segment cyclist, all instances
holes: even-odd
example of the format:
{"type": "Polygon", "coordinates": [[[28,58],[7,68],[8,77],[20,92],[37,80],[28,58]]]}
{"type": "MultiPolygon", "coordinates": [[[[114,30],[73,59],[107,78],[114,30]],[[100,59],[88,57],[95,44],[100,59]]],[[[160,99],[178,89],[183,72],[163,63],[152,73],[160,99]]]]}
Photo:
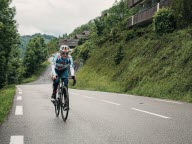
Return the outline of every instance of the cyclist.
{"type": "MultiPolygon", "coordinates": [[[[52,62],[52,72],[53,88],[53,92],[51,97],[51,101],[54,102],[56,97],[57,89],[59,82],[59,77],[68,77],[69,75],[68,70],[68,66],[69,66],[72,79],[75,80],[76,80],[76,78],[74,72],[73,64],[73,60],[71,55],[69,55],[69,52],[71,52],[70,48],[66,45],[61,45],[60,48],[60,53],[56,54],[53,59],[52,62]]],[[[68,89],[68,79],[64,79],[64,84],[68,89]]]]}

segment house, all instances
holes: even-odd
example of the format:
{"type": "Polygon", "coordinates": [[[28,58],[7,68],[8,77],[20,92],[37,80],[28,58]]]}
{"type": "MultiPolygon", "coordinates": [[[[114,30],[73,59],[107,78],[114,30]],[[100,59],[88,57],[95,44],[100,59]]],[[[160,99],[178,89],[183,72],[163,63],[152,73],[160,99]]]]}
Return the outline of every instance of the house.
{"type": "Polygon", "coordinates": [[[67,45],[71,48],[75,48],[78,44],[79,39],[60,39],[59,42],[59,46],[63,45],[67,45]]]}
{"type": "Polygon", "coordinates": [[[141,25],[149,23],[153,22],[152,21],[153,15],[161,8],[170,6],[171,4],[171,0],[128,0],[128,7],[130,8],[134,7],[138,7],[139,11],[138,13],[132,16],[128,19],[128,28],[130,28],[136,25],[141,25]]]}
{"type": "Polygon", "coordinates": [[[83,31],[82,34],[77,34],[75,35],[75,39],[82,39],[80,38],[84,39],[88,39],[88,37],[90,33],[90,31],[83,31]]]}
{"type": "Polygon", "coordinates": [[[74,48],[78,45],[79,38],[80,39],[86,39],[87,40],[90,33],[90,31],[83,31],[82,34],[76,34],[74,38],[64,39],[60,39],[59,42],[59,46],[64,45],[68,45],[69,47],[73,49],[74,48]]]}
{"type": "Polygon", "coordinates": [[[89,38],[85,35],[81,34],[76,34],[75,37],[75,39],[87,39],[89,38]]]}
{"type": "Polygon", "coordinates": [[[83,31],[82,33],[83,35],[87,35],[87,37],[90,33],[90,31],[83,31]]]}

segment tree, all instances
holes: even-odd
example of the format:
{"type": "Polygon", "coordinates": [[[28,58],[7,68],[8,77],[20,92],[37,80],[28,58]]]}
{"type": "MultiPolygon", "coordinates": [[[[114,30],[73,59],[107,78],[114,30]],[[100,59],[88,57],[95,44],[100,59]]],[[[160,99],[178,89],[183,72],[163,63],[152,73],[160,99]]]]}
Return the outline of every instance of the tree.
{"type": "Polygon", "coordinates": [[[12,49],[9,62],[8,61],[8,66],[7,81],[8,84],[16,83],[20,83],[21,82],[23,78],[24,70],[22,66],[22,61],[20,57],[20,51],[17,47],[16,49],[12,49]]]}
{"type": "Polygon", "coordinates": [[[192,12],[191,14],[192,8],[192,1],[190,0],[173,0],[172,3],[172,8],[174,11],[175,16],[177,20],[177,27],[179,28],[183,28],[187,26],[192,23],[192,12]]]}
{"type": "Polygon", "coordinates": [[[54,39],[53,39],[48,43],[47,44],[48,53],[49,55],[54,53],[58,51],[58,39],[56,38],[54,39]]]}
{"type": "Polygon", "coordinates": [[[45,44],[44,40],[41,36],[37,36],[35,37],[29,41],[28,46],[27,44],[27,49],[25,54],[23,63],[25,68],[25,76],[27,77],[31,75],[35,72],[35,70],[39,68],[41,63],[47,58],[48,54],[48,50],[45,44]]]}
{"type": "Polygon", "coordinates": [[[125,55],[125,53],[123,49],[123,46],[121,45],[119,45],[117,54],[115,55],[114,60],[114,61],[116,65],[120,64],[120,63],[123,59],[125,55]]]}
{"type": "Polygon", "coordinates": [[[68,38],[68,36],[66,32],[64,35],[63,33],[63,38],[66,39],[68,38]]]}
{"type": "Polygon", "coordinates": [[[97,31],[97,35],[100,36],[103,34],[104,26],[103,21],[99,18],[95,19],[94,20],[97,31]]]}
{"type": "Polygon", "coordinates": [[[154,29],[156,33],[161,34],[173,32],[176,27],[176,24],[174,15],[173,10],[165,8],[160,9],[158,12],[156,12],[153,19],[153,23],[154,29]]]}
{"type": "Polygon", "coordinates": [[[15,12],[15,8],[11,8],[10,6],[11,0],[0,0],[0,59],[1,63],[0,68],[0,88],[2,88],[6,83],[7,85],[8,71],[8,65],[11,59],[11,51],[14,49],[18,49],[18,45],[19,41],[18,36],[19,36],[16,28],[16,22],[14,19],[15,12]]]}

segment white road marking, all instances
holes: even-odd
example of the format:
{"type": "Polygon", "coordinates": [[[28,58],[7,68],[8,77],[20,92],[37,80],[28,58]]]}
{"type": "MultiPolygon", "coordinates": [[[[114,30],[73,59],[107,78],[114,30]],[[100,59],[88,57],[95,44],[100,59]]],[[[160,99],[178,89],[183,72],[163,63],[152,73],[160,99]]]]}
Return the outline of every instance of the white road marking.
{"type": "Polygon", "coordinates": [[[184,103],[172,101],[166,100],[156,99],[157,101],[161,101],[169,103],[179,104],[183,104],[184,103]]]}
{"type": "Polygon", "coordinates": [[[24,136],[19,135],[17,136],[11,136],[10,140],[10,144],[24,144],[24,136]]]}
{"type": "Polygon", "coordinates": [[[83,97],[91,99],[95,99],[97,98],[86,96],[83,97]]]}
{"type": "Polygon", "coordinates": [[[101,100],[101,101],[112,104],[119,106],[120,104],[108,101],[104,100],[101,100]]]}
{"type": "Polygon", "coordinates": [[[23,115],[23,106],[16,106],[15,115],[23,115]]]}
{"type": "Polygon", "coordinates": [[[19,93],[20,94],[22,94],[21,90],[19,93]]]}
{"type": "Polygon", "coordinates": [[[72,94],[77,95],[81,95],[73,92],[69,92],[72,94]]]}
{"type": "Polygon", "coordinates": [[[17,87],[19,91],[23,91],[18,87],[17,87]]]}
{"type": "MultiPolygon", "coordinates": [[[[96,99],[96,98],[88,96],[83,95],[83,97],[92,99],[96,99]]],[[[77,95],[81,95],[73,92],[69,92],[72,94],[77,95]]]]}
{"type": "Polygon", "coordinates": [[[133,110],[134,110],[145,113],[149,114],[163,118],[167,119],[171,119],[170,118],[165,116],[153,113],[146,111],[134,108],[130,108],[133,110]]]}
{"type": "Polygon", "coordinates": [[[18,95],[17,100],[22,100],[22,98],[23,97],[19,96],[18,95]]]}
{"type": "Polygon", "coordinates": [[[131,97],[135,97],[136,96],[125,94],[116,94],[119,96],[131,97]]]}

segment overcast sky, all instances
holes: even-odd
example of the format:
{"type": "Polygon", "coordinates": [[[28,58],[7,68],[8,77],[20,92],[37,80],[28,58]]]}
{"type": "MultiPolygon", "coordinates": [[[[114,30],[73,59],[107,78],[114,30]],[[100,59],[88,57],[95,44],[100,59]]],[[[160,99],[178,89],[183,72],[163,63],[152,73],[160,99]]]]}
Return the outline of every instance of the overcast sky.
{"type": "Polygon", "coordinates": [[[69,34],[76,28],[99,16],[100,16],[102,11],[107,9],[111,7],[115,1],[116,0],[13,0],[12,5],[16,7],[16,13],[15,20],[16,18],[18,25],[19,23],[18,30],[21,35],[30,35],[35,33],[50,34],[56,36],[57,36],[61,35],[65,33],[69,34]]]}

